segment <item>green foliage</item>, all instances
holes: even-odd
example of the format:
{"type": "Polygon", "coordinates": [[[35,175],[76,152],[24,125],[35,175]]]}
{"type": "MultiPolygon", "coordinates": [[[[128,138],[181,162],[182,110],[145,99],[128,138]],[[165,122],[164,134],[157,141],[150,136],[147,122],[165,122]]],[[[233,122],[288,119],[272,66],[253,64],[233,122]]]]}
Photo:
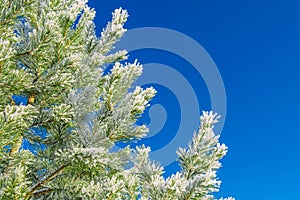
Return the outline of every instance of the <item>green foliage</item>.
{"type": "Polygon", "coordinates": [[[127,58],[126,50],[110,54],[114,44],[120,39],[126,30],[122,27],[128,18],[127,10],[115,9],[111,22],[102,31],[100,39],[96,36],[94,23],[95,11],[87,6],[86,0],[0,0],[0,150],[0,199],[153,199],[212,199],[212,192],[217,191],[220,183],[216,178],[216,171],[220,166],[219,160],[226,154],[226,146],[218,144],[218,137],[211,131],[216,120],[216,115],[205,113],[201,119],[201,125],[188,149],[179,149],[178,154],[183,171],[166,179],[162,178],[163,168],[149,159],[150,148],[144,146],[133,149],[127,147],[116,152],[111,150],[115,141],[128,141],[142,138],[149,131],[145,125],[137,126],[136,122],[143,112],[156,92],[152,87],[144,89],[137,87],[129,92],[133,82],[142,72],[142,67],[138,62],[122,64],[118,62],[127,58]],[[16,105],[12,95],[26,96],[27,105],[16,105]],[[22,149],[22,143],[25,140],[38,147],[32,152],[22,149]],[[112,63],[114,66],[108,75],[103,75],[104,64],[112,63]],[[46,135],[40,135],[38,130],[46,130],[46,135]]]}

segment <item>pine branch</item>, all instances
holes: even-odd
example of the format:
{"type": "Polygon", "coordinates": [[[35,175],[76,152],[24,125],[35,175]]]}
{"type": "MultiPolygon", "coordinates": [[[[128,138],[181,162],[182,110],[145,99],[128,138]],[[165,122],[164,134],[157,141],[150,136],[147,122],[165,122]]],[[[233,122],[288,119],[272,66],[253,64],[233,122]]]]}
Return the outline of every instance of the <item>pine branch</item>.
{"type": "Polygon", "coordinates": [[[125,32],[124,24],[128,16],[127,11],[121,8],[114,11],[111,20],[103,30],[99,39],[96,35],[94,20],[95,11],[87,5],[87,0],[44,0],[40,1],[30,0],[0,0],[0,96],[5,98],[0,98],[0,132],[1,156],[0,199],[41,199],[49,197],[56,199],[164,199],[168,200],[213,199],[212,193],[218,190],[220,182],[216,176],[216,170],[222,165],[219,161],[226,153],[227,147],[218,143],[219,136],[213,134],[213,124],[218,120],[214,113],[203,113],[199,130],[194,136],[187,149],[179,149],[178,153],[182,171],[166,179],[163,177],[164,169],[157,163],[149,159],[150,148],[144,146],[133,149],[129,146],[116,152],[111,151],[115,142],[141,139],[149,131],[145,125],[138,125],[137,121],[156,92],[152,87],[144,89],[140,87],[131,88],[133,83],[142,73],[142,65],[137,62],[131,63],[118,63],[128,57],[126,50],[110,53],[115,44],[125,32]],[[27,105],[23,106],[13,101],[12,95],[26,95],[27,105]],[[22,141],[29,142],[38,153],[22,149],[22,141]],[[114,63],[112,70],[104,75],[103,64],[114,63]],[[60,166],[56,163],[67,163],[60,166]]]}

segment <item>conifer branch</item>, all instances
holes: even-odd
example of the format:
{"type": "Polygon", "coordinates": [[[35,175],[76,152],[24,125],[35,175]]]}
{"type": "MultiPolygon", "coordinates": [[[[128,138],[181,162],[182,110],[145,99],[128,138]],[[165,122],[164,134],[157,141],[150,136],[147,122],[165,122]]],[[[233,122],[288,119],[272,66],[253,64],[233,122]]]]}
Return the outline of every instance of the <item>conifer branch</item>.
{"type": "Polygon", "coordinates": [[[182,170],[167,178],[163,178],[164,168],[149,158],[150,148],[144,146],[135,148],[127,147],[113,152],[114,143],[121,141],[138,140],[146,135],[148,128],[144,125],[138,125],[137,120],[143,113],[156,93],[155,89],[136,87],[131,90],[133,83],[142,73],[142,65],[136,61],[129,63],[122,61],[127,58],[126,50],[110,53],[115,44],[127,30],[123,28],[129,13],[120,7],[112,13],[112,19],[103,30],[100,39],[96,34],[94,20],[96,12],[87,5],[87,0],[18,0],[0,0],[0,97],[0,144],[1,168],[0,181],[0,199],[41,199],[45,198],[62,199],[162,199],[170,200],[177,199],[213,199],[213,193],[219,189],[220,183],[216,176],[217,171],[221,166],[220,159],[227,153],[227,147],[223,144],[219,144],[219,137],[214,134],[213,127],[219,117],[211,112],[204,112],[200,119],[201,123],[188,148],[179,148],[177,152],[182,170]],[[112,62],[113,68],[103,75],[104,65],[112,62]],[[14,101],[15,97],[26,99],[27,104],[14,101]],[[56,163],[67,163],[58,167],[56,163]]]}

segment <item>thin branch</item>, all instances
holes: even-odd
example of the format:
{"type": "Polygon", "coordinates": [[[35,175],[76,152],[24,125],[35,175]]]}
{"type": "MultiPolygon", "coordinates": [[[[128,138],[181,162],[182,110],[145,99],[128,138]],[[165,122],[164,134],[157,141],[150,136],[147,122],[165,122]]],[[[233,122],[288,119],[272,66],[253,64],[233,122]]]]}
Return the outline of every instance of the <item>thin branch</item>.
{"type": "Polygon", "coordinates": [[[69,164],[64,164],[66,165],[63,165],[56,170],[43,180],[35,185],[36,186],[33,186],[31,190],[25,195],[25,199],[28,199],[32,194],[33,196],[34,192],[45,184],[52,180],[53,179],[63,171],[68,165],[69,167],[69,164]]]}
{"type": "Polygon", "coordinates": [[[42,189],[40,190],[39,190],[33,193],[33,196],[37,197],[38,196],[44,195],[53,192],[51,191],[55,191],[52,189],[42,189]]]}

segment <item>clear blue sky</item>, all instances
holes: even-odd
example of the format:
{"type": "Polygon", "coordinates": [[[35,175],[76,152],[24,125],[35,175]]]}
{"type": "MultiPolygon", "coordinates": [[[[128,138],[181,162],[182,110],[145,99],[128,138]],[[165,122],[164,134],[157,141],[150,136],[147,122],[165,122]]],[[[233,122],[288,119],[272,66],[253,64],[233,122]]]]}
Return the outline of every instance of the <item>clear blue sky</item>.
{"type": "MultiPolygon", "coordinates": [[[[219,177],[223,182],[221,186],[220,195],[225,196],[231,195],[242,200],[264,200],[268,199],[281,200],[300,200],[300,189],[300,164],[300,133],[299,129],[300,121],[299,113],[300,109],[300,78],[300,61],[299,57],[300,47],[300,2],[295,0],[278,1],[274,0],[232,1],[216,0],[189,0],[181,1],[159,0],[146,0],[142,1],[132,0],[90,0],[90,5],[96,8],[97,13],[96,24],[99,33],[110,18],[113,10],[121,6],[129,11],[130,17],[126,26],[128,29],[151,26],[169,28],[183,33],[191,37],[201,44],[211,56],[218,67],[221,74],[226,88],[227,100],[227,115],[225,124],[220,140],[229,146],[229,154],[222,160],[223,166],[219,173],[219,177]]],[[[172,59],[166,53],[165,57],[172,64],[172,59]]],[[[148,57],[143,57],[140,62],[147,61],[148,57]]],[[[161,141],[157,141],[152,144],[156,145],[161,141]]],[[[159,58],[161,62],[165,58],[159,58]]]]}

